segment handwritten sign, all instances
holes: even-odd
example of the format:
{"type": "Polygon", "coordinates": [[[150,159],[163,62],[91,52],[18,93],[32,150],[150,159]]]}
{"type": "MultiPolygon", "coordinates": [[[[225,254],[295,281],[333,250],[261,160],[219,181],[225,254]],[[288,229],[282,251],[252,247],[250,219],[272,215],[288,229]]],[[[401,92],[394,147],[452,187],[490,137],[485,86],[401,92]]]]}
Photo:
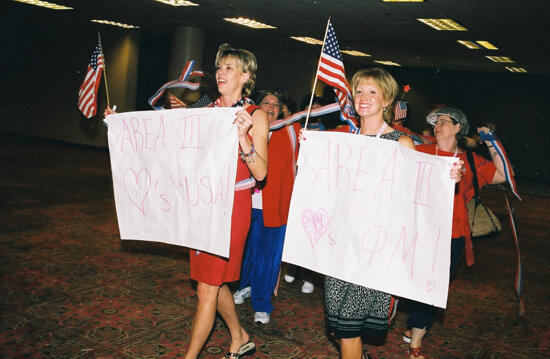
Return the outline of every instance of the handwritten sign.
{"type": "Polygon", "coordinates": [[[350,134],[307,131],[306,140],[302,142],[298,162],[298,172],[292,197],[283,253],[283,261],[295,264],[326,275],[396,295],[442,307],[446,305],[448,288],[454,184],[449,175],[452,164],[457,159],[432,156],[403,148],[397,142],[350,134]]]}
{"type": "Polygon", "coordinates": [[[231,219],[236,173],[238,140],[236,127],[232,123],[239,108],[207,108],[203,109],[181,109],[122,113],[108,116],[105,120],[108,126],[108,138],[115,200],[121,239],[146,240],[184,246],[228,257],[230,240],[231,219]]]}

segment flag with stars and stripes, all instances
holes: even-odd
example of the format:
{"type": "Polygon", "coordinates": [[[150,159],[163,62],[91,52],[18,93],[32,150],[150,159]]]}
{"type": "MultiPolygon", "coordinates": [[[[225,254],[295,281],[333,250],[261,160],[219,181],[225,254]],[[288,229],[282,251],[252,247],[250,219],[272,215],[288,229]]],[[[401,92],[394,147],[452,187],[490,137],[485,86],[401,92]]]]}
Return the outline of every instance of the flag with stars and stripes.
{"type": "Polygon", "coordinates": [[[407,103],[401,100],[397,100],[395,105],[394,112],[394,121],[395,121],[406,118],[407,114],[407,103]]]}
{"type": "Polygon", "coordinates": [[[348,83],[346,79],[343,60],[333,27],[329,20],[327,33],[320,60],[319,69],[317,76],[319,80],[334,88],[341,110],[341,119],[349,124],[351,132],[355,132],[357,128],[357,122],[348,83]]]}
{"type": "Polygon", "coordinates": [[[91,118],[97,113],[97,94],[104,66],[104,58],[100,42],[99,41],[93,53],[89,63],[85,78],[78,92],[78,106],[80,110],[86,118],[91,118]]]}

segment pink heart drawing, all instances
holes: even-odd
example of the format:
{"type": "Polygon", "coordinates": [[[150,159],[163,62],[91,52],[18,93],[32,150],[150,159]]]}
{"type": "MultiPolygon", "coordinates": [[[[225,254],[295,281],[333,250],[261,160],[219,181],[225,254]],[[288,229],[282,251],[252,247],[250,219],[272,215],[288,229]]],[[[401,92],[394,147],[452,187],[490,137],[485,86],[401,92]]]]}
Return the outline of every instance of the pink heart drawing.
{"type": "Polygon", "coordinates": [[[435,289],[436,285],[431,279],[427,279],[426,282],[426,291],[429,292],[430,292],[435,289]]]}
{"type": "Polygon", "coordinates": [[[132,203],[142,214],[145,218],[144,202],[148,195],[151,185],[151,177],[147,168],[143,167],[137,173],[131,168],[126,169],[124,176],[124,187],[129,199],[132,203]]]}
{"type": "Polygon", "coordinates": [[[328,213],[325,209],[319,209],[315,211],[309,209],[305,209],[302,214],[302,224],[305,231],[312,247],[313,248],[326,232],[330,224],[330,217],[328,213]]]}

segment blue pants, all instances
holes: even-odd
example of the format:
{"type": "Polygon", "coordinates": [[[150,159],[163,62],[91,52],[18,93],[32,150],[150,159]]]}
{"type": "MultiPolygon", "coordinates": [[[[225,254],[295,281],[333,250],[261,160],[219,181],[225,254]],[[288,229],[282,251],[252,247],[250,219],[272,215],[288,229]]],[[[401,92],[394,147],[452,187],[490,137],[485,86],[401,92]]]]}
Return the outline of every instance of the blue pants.
{"type": "MultiPolygon", "coordinates": [[[[435,307],[421,302],[411,300],[409,301],[410,313],[407,323],[407,327],[412,328],[424,329],[429,330],[433,324],[435,307]]],[[[451,253],[450,274],[450,278],[452,279],[464,254],[465,242],[465,238],[462,237],[451,239],[451,253]]]]}
{"type": "Polygon", "coordinates": [[[252,306],[255,312],[264,312],[271,313],[273,306],[271,302],[271,296],[275,288],[279,275],[286,225],[279,227],[265,227],[263,219],[263,211],[259,209],[252,209],[252,218],[241,270],[240,289],[251,286],[251,292],[252,306]]]}

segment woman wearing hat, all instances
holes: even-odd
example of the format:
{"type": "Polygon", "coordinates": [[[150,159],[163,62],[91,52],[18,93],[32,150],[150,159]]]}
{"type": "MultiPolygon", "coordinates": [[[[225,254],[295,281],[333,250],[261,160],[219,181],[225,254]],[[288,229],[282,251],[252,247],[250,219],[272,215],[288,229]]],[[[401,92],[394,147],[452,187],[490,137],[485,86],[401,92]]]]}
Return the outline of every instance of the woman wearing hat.
{"type": "MultiPolygon", "coordinates": [[[[450,275],[453,276],[464,254],[466,255],[466,261],[469,266],[474,263],[472,241],[466,204],[474,197],[473,174],[465,151],[461,148],[469,129],[469,123],[464,113],[460,109],[444,107],[431,112],[426,118],[427,122],[433,126],[436,143],[432,144],[424,144],[416,146],[417,151],[440,156],[457,157],[464,162],[464,170],[461,181],[457,185],[454,201],[452,231],[450,275]]],[[[409,329],[404,333],[404,340],[410,343],[410,359],[424,359],[425,356],[422,351],[422,339],[432,325],[435,307],[422,303],[410,301],[411,312],[407,323],[409,329]]],[[[473,152],[473,156],[480,188],[487,184],[497,184],[505,181],[504,165],[488,140],[486,144],[492,157],[491,162],[473,152]]],[[[489,133],[489,129],[485,127],[478,128],[478,133],[484,132],[489,133]]]]}

